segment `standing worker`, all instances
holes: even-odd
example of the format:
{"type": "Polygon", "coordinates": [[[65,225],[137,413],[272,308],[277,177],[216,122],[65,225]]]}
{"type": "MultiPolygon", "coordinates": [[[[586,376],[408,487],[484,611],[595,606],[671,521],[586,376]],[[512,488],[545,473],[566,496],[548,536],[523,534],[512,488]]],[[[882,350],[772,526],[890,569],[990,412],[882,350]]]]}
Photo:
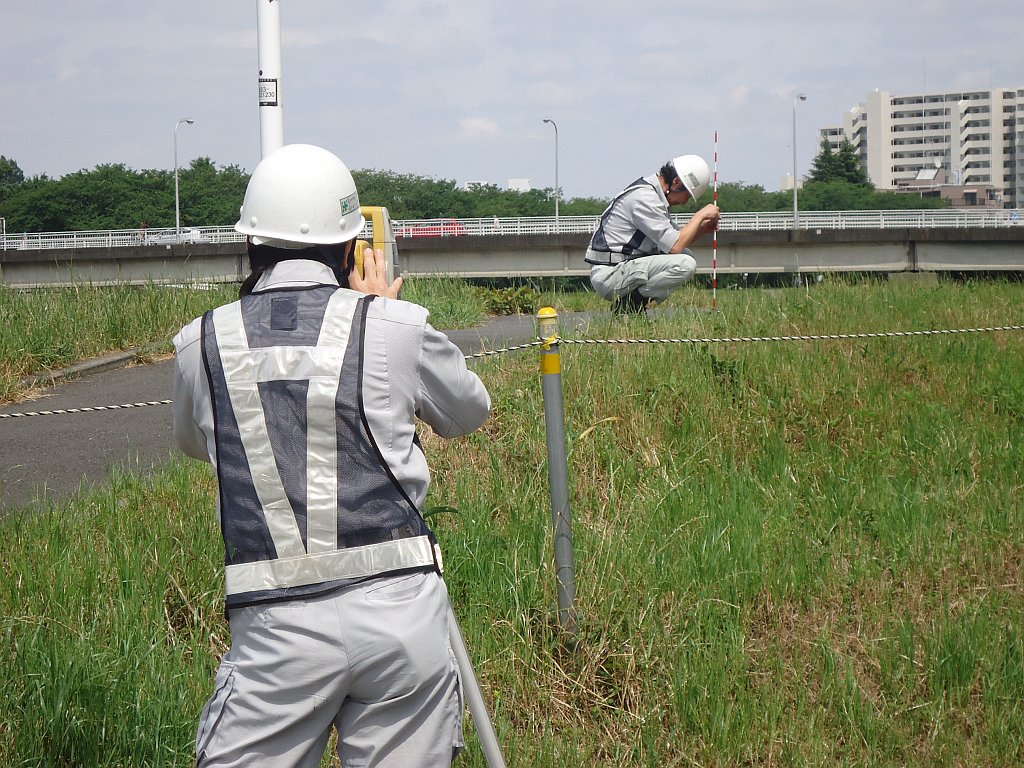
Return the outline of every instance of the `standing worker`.
{"type": "Polygon", "coordinates": [[[682,155],[664,164],[658,173],[638,179],[615,197],[603,213],[584,258],[591,266],[591,283],[600,297],[613,301],[613,311],[619,314],[642,314],[651,302],[662,302],[675,290],[694,276],[697,264],[687,247],[700,235],[712,232],[717,227],[720,213],[717,206],[711,203],[700,209],[681,230],[671,221],[669,207],[698,199],[710,185],[710,173],[707,163],[698,155],[682,155]]]}
{"type": "Polygon", "coordinates": [[[463,744],[459,669],[449,643],[449,604],[436,539],[421,515],[430,477],[415,425],[418,416],[444,438],[471,433],[489,417],[490,396],[457,347],[428,323],[425,308],[397,299],[402,277],[388,285],[383,252],[364,249],[364,276],[352,271],[355,239],[365,225],[352,175],[340,158],[317,146],[287,145],[262,159],[248,185],[236,230],[247,235],[252,274],[242,285],[240,300],[205,313],[175,336],[174,436],[186,455],[213,463],[218,479],[218,508],[225,548],[226,607],[232,646],[221,661],[212,695],[201,716],[196,740],[197,766],[319,766],[333,724],[339,733],[338,753],[345,766],[450,766],[463,744]]]}

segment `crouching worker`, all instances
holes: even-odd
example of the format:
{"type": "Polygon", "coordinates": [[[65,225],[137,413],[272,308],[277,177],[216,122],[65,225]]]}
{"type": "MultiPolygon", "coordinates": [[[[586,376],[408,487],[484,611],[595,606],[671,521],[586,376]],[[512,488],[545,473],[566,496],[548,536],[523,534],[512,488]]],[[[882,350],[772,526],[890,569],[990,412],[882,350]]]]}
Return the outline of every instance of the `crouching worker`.
{"type": "Polygon", "coordinates": [[[697,264],[688,248],[699,235],[712,232],[718,226],[719,210],[713,203],[702,207],[681,230],[671,220],[669,207],[699,199],[711,183],[708,164],[697,155],[684,155],[664,164],[658,173],[638,179],[615,197],[603,213],[585,256],[585,261],[591,265],[591,284],[601,297],[613,302],[613,311],[619,314],[643,314],[652,302],[661,303],[675,290],[694,276],[697,264]]]}
{"type": "Polygon", "coordinates": [[[401,278],[388,285],[383,253],[364,250],[364,276],[352,271],[355,239],[365,225],[353,179],[345,164],[330,152],[310,145],[288,145],[264,158],[251,176],[236,229],[247,235],[252,274],[243,285],[241,300],[212,310],[182,329],[175,338],[174,436],[185,454],[212,463],[217,473],[218,510],[225,547],[226,604],[232,646],[221,662],[212,694],[201,716],[196,742],[197,766],[319,766],[333,724],[339,733],[338,753],[345,766],[449,766],[463,745],[460,676],[448,639],[448,598],[435,537],[420,515],[430,481],[427,464],[416,434],[417,416],[444,438],[473,432],[489,417],[490,396],[457,347],[428,323],[425,308],[397,299],[401,278]]]}

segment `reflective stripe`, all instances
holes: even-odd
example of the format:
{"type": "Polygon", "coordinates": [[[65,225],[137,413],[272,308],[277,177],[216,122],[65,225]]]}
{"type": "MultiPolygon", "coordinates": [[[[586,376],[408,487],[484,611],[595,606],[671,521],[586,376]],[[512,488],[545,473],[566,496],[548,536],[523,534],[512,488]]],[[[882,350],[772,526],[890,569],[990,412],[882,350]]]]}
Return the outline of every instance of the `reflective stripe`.
{"type": "Polygon", "coordinates": [[[359,296],[340,291],[333,293],[317,347],[287,347],[249,348],[239,302],[214,310],[214,323],[218,336],[218,348],[227,388],[254,484],[278,558],[297,558],[309,553],[333,552],[337,547],[337,469],[336,396],[353,316],[359,296]],[[307,424],[317,424],[319,428],[307,432],[307,546],[303,546],[301,534],[274,457],[258,388],[259,382],[307,379],[307,424]]]}
{"type": "Polygon", "coordinates": [[[589,264],[599,266],[613,266],[625,260],[621,253],[605,251],[599,251],[592,248],[588,247],[584,260],[589,264]]]}
{"type": "Polygon", "coordinates": [[[215,309],[213,314],[214,326],[218,335],[219,353],[229,395],[257,495],[266,517],[268,528],[278,556],[293,557],[306,553],[295,516],[284,489],[272,451],[268,449],[271,443],[258,391],[259,370],[266,361],[264,355],[252,355],[249,350],[241,312],[238,302],[215,309]]]}
{"type": "Polygon", "coordinates": [[[227,596],[251,592],[293,587],[339,580],[362,578],[397,570],[421,567],[433,567],[435,562],[433,547],[428,536],[419,536],[370,545],[314,554],[230,565],[225,568],[227,596]]]}
{"type": "MultiPolygon", "coordinates": [[[[307,475],[306,488],[307,510],[307,552],[312,553],[333,551],[337,549],[338,493],[337,430],[335,403],[339,380],[339,373],[328,378],[310,379],[307,395],[307,423],[317,427],[307,430],[307,475]]],[[[343,356],[337,359],[339,372],[343,356]]]]}
{"type": "Polygon", "coordinates": [[[351,323],[358,301],[358,295],[337,290],[329,301],[317,343],[318,352],[331,350],[338,354],[322,377],[310,379],[307,403],[307,424],[318,426],[307,430],[307,549],[309,553],[337,551],[338,513],[338,474],[336,401],[342,366],[350,335],[351,323]]]}

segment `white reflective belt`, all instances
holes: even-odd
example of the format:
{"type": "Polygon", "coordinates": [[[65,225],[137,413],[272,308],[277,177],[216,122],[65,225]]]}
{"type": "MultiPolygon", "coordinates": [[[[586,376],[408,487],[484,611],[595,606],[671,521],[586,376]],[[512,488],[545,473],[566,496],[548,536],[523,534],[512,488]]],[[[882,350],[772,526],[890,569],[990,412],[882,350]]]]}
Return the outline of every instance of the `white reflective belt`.
{"type": "Polygon", "coordinates": [[[591,266],[614,266],[625,260],[623,254],[618,252],[596,251],[588,247],[585,257],[585,261],[591,266]]]}
{"type": "Polygon", "coordinates": [[[230,565],[225,568],[226,592],[228,596],[251,592],[302,586],[344,579],[364,578],[402,569],[433,566],[435,562],[432,544],[428,536],[418,536],[375,544],[295,557],[230,565]]]}

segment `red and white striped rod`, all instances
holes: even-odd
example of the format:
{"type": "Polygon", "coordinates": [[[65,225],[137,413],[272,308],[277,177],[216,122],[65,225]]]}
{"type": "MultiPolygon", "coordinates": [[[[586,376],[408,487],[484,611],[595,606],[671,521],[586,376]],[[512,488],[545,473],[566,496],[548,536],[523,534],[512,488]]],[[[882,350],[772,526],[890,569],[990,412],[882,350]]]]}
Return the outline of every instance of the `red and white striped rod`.
{"type": "MultiPolygon", "coordinates": [[[[713,303],[713,309],[717,309],[717,225],[713,232],[713,270],[712,275],[713,303]]],[[[713,177],[713,198],[715,206],[718,207],[718,132],[716,128],[714,135],[714,160],[713,164],[714,168],[713,177]]]]}

